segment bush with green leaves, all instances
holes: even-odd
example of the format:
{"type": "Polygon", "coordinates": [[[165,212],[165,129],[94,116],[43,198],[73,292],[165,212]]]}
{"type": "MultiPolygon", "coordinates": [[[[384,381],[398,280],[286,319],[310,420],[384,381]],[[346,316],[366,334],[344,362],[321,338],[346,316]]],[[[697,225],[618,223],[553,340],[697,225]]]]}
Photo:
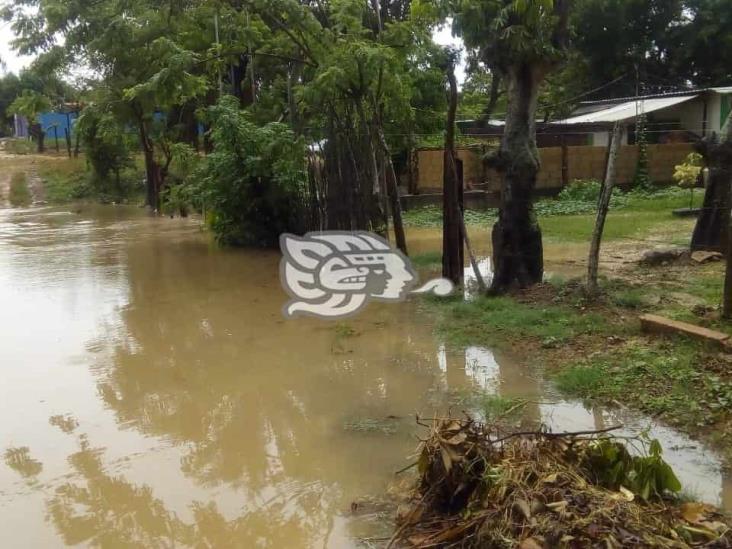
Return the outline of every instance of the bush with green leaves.
{"type": "Polygon", "coordinates": [[[258,126],[250,121],[248,113],[239,109],[238,100],[232,96],[224,96],[208,113],[214,150],[200,165],[189,180],[190,194],[195,204],[209,215],[211,226],[219,242],[226,245],[268,247],[276,246],[280,234],[286,232],[305,233],[307,176],[306,167],[306,148],[303,140],[296,137],[286,124],[274,123],[258,126]]]}
{"type": "Polygon", "coordinates": [[[84,109],[75,124],[74,131],[78,132],[89,162],[93,171],[93,185],[97,191],[102,193],[121,196],[127,194],[122,181],[122,172],[132,166],[129,138],[125,134],[125,130],[111,113],[105,112],[93,105],[84,109]]]}

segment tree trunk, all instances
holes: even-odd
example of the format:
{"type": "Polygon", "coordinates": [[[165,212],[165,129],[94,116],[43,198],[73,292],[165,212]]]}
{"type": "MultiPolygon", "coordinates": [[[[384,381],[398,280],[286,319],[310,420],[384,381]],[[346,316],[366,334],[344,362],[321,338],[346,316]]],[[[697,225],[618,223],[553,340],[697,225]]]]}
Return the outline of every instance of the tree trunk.
{"type": "Polygon", "coordinates": [[[156,161],[154,157],[154,148],[148,134],[145,122],[141,120],[139,124],[140,139],[144,154],[146,175],[146,205],[153,209],[156,213],[160,212],[160,192],[162,184],[162,179],[161,168],[156,161]]]}
{"type": "Polygon", "coordinates": [[[501,94],[500,93],[501,77],[497,72],[493,72],[491,78],[491,84],[488,104],[486,106],[481,116],[481,123],[483,127],[489,125],[491,117],[495,109],[498,100],[501,94]]]}
{"type": "Polygon", "coordinates": [[[708,182],[705,192],[702,210],[694,228],[691,243],[691,250],[706,250],[723,252],[727,249],[728,237],[727,228],[729,221],[732,202],[730,194],[730,183],[732,179],[732,141],[729,137],[725,142],[720,143],[709,140],[705,140],[697,146],[697,150],[701,153],[709,170],[708,182]]]}
{"type": "Polygon", "coordinates": [[[396,243],[398,248],[406,255],[408,255],[407,245],[403,223],[401,205],[399,198],[398,181],[391,157],[390,151],[384,135],[380,119],[379,122],[378,135],[385,161],[388,166],[389,170],[384,172],[384,176],[389,197],[396,243]]]}
{"type": "Polygon", "coordinates": [[[461,285],[463,281],[463,266],[464,262],[463,249],[463,242],[460,219],[461,214],[459,182],[457,176],[455,145],[455,123],[458,95],[457,83],[454,72],[454,63],[450,62],[447,67],[447,77],[450,90],[449,94],[446,133],[443,162],[443,239],[442,262],[442,276],[450,280],[456,285],[461,285]]]}
{"type": "Polygon", "coordinates": [[[588,262],[587,294],[591,296],[596,296],[598,292],[598,269],[600,246],[605,222],[615,181],[615,166],[620,138],[620,123],[616,122],[613,128],[610,139],[609,152],[606,169],[605,176],[598,201],[598,209],[595,226],[592,237],[588,262]]]}
{"type": "MultiPolygon", "coordinates": [[[[75,143],[73,156],[76,158],[79,156],[80,150],[80,132],[77,130],[75,133],[75,143]]],[[[79,115],[77,111],[77,120],[79,115]]]]}
{"type": "MultiPolygon", "coordinates": [[[[722,309],[722,318],[729,320],[732,316],[732,246],[727,246],[726,255],[726,264],[723,290],[722,309]]],[[[727,232],[727,242],[732,242],[732,219],[728,219],[727,232]]]]}
{"type": "Polygon", "coordinates": [[[502,174],[501,200],[498,220],[494,225],[492,234],[494,275],[491,291],[495,293],[503,292],[516,282],[522,287],[541,282],[543,275],[543,252],[541,234],[531,200],[540,163],[535,137],[535,117],[539,86],[543,76],[543,69],[529,63],[510,66],[506,75],[508,95],[507,116],[501,145],[497,157],[491,162],[502,174]]]}
{"type": "Polygon", "coordinates": [[[72,156],[72,149],[71,138],[69,130],[69,128],[65,128],[65,136],[67,149],[68,157],[71,158],[72,156]]]}
{"type": "Polygon", "coordinates": [[[39,154],[45,152],[45,134],[40,123],[35,122],[29,125],[29,132],[32,138],[36,141],[37,151],[39,154]]]}

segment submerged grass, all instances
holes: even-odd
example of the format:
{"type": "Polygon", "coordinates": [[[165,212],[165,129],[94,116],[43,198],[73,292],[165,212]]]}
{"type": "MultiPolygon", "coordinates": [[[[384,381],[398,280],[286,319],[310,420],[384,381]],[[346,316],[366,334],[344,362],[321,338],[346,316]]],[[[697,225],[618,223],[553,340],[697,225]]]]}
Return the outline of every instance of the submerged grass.
{"type": "Polygon", "coordinates": [[[28,187],[26,174],[23,172],[15,172],[12,176],[10,182],[8,195],[8,199],[11,205],[15,207],[24,207],[30,205],[32,201],[32,197],[28,187]]]}
{"type": "Polygon", "coordinates": [[[482,345],[503,346],[514,340],[526,338],[557,343],[563,342],[582,334],[600,333],[606,326],[606,319],[599,313],[577,311],[566,305],[541,303],[537,304],[523,303],[509,296],[480,297],[471,301],[464,301],[460,298],[434,299],[427,300],[438,315],[438,331],[449,344],[459,346],[474,344],[482,345]]]}
{"type": "Polygon", "coordinates": [[[705,428],[725,433],[732,418],[729,411],[732,406],[732,378],[728,373],[728,364],[716,355],[710,353],[699,343],[678,337],[655,341],[639,339],[630,342],[623,347],[588,358],[562,368],[555,376],[557,388],[571,396],[605,402],[619,401],[633,406],[651,415],[663,417],[666,421],[690,431],[705,428]]]}
{"type": "Polygon", "coordinates": [[[441,251],[429,251],[410,256],[410,260],[413,266],[425,268],[429,268],[441,266],[442,260],[442,255],[441,251]]]}

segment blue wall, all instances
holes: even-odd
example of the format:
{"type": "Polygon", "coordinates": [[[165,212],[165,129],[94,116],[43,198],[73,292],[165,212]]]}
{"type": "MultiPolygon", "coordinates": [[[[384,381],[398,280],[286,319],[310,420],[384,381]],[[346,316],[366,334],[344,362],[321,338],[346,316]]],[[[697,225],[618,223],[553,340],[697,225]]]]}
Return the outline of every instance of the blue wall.
{"type": "Polygon", "coordinates": [[[39,121],[43,129],[46,133],[46,138],[55,138],[54,127],[55,125],[57,127],[58,137],[60,139],[65,139],[65,129],[68,129],[70,134],[72,133],[72,129],[69,125],[70,122],[73,127],[73,122],[77,117],[76,113],[71,113],[67,114],[51,112],[47,112],[39,115],[39,121]]]}

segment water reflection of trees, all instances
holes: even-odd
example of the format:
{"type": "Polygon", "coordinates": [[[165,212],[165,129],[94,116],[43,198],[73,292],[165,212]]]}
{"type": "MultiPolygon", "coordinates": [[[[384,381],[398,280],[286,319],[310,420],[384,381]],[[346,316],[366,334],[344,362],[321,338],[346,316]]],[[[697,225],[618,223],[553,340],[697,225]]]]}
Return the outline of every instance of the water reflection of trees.
{"type": "MultiPolygon", "coordinates": [[[[175,243],[153,239],[133,242],[127,249],[127,273],[131,298],[109,339],[116,342],[109,366],[98,370],[101,399],[114,411],[121,425],[174,442],[181,448],[181,472],[206,486],[225,484],[239,489],[243,502],[242,517],[228,520],[211,505],[194,504],[195,521],[182,532],[219,532],[221,542],[260,538],[286,546],[295,534],[306,546],[326,535],[333,514],[345,509],[343,494],[357,494],[377,486],[387,472],[399,467],[414,443],[398,437],[353,435],[342,430],[342,420],[359,414],[377,418],[391,414],[406,417],[420,410],[433,411],[428,395],[435,388],[476,387],[487,366],[471,363],[475,353],[449,353],[442,373],[430,327],[418,325],[419,317],[411,306],[377,305],[349,323],[357,335],[340,335],[334,325],[314,320],[284,321],[279,311],[285,298],[277,283],[277,255],[212,251],[191,241],[175,243]]],[[[508,359],[490,363],[500,395],[539,396],[539,383],[508,359]]],[[[526,406],[527,421],[538,425],[545,417],[537,401],[526,406]]],[[[152,497],[139,503],[160,508],[152,497]]],[[[161,522],[179,520],[159,514],[161,522]]],[[[603,423],[602,415],[595,414],[594,422],[603,423]]]]}
{"type": "Polygon", "coordinates": [[[153,494],[151,486],[133,484],[122,476],[109,474],[103,462],[103,450],[90,447],[85,435],[79,438],[79,450],[68,458],[77,479],[59,486],[47,504],[49,516],[67,545],[84,543],[96,547],[173,547],[178,545],[202,547],[244,547],[244,540],[256,540],[266,533],[267,547],[292,547],[292,540],[307,540],[319,532],[320,525],[306,519],[289,517],[284,508],[288,502],[280,501],[252,510],[237,518],[229,520],[211,503],[206,504],[195,502],[191,505],[192,520],[184,521],[153,494]],[[316,527],[314,532],[308,530],[312,525],[316,527]]]}
{"type": "MultiPolygon", "coordinates": [[[[276,280],[278,255],[215,251],[190,243],[157,242],[153,240],[129,245],[127,263],[130,301],[107,340],[116,342],[109,365],[98,369],[100,396],[123,425],[172,442],[180,447],[182,472],[207,487],[224,483],[241,493],[245,517],[227,529],[240,540],[259,521],[259,535],[275,546],[281,528],[300,529],[304,546],[328,532],[333,515],[349,508],[342,498],[380,486],[390,471],[402,466],[414,442],[403,438],[349,433],[342,429],[345,420],[359,414],[381,417],[392,414],[412,418],[434,380],[434,349],[429,327],[415,327],[407,307],[377,306],[367,315],[349,322],[356,334],[341,334],[334,324],[311,320],[284,322],[280,311],[286,297],[276,280]]],[[[214,522],[220,519],[202,507],[195,512],[214,522]]]]}

